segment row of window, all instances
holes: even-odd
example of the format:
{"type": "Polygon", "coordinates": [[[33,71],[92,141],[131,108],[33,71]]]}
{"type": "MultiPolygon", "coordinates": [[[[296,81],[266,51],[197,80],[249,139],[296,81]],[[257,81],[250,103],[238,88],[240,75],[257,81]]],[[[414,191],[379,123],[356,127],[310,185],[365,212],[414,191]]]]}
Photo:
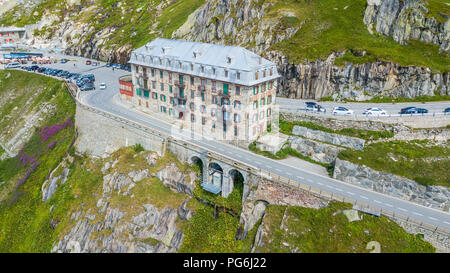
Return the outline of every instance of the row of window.
{"type": "Polygon", "coordinates": [[[257,100],[256,99],[253,103],[253,109],[257,109],[258,107],[262,107],[266,105],[268,105],[272,103],[272,95],[270,95],[264,98],[261,98],[259,101],[257,100]]]}

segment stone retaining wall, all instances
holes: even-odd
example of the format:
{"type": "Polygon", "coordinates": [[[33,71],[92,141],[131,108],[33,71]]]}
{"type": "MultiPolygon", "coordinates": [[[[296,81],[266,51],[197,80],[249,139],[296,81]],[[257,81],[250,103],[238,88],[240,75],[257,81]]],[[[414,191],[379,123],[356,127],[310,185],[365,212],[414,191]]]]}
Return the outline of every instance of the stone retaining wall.
{"type": "Polygon", "coordinates": [[[334,145],[342,146],[357,150],[362,150],[365,144],[365,140],[359,138],[353,137],[332,133],[328,133],[323,131],[310,129],[310,128],[299,126],[294,126],[292,130],[293,134],[316,140],[325,142],[330,143],[334,145]]]}
{"type": "Polygon", "coordinates": [[[333,177],[342,181],[378,192],[406,200],[420,204],[429,207],[440,209],[445,211],[449,211],[450,201],[450,191],[448,188],[440,186],[424,186],[410,179],[384,172],[374,170],[365,166],[356,164],[337,158],[335,165],[333,177]]]}

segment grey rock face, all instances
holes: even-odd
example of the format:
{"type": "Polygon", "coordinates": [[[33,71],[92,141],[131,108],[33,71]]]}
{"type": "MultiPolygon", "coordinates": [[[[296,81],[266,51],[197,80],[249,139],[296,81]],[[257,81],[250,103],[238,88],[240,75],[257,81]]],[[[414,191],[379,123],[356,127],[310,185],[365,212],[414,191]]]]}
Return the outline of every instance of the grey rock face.
{"type": "Polygon", "coordinates": [[[300,137],[290,136],[288,140],[288,145],[293,149],[302,154],[311,158],[316,161],[324,163],[333,163],[337,157],[339,152],[344,149],[339,147],[304,138],[300,137]]]}
{"type": "Polygon", "coordinates": [[[63,184],[67,181],[68,175],[70,170],[67,168],[65,168],[62,173],[62,174],[56,177],[50,177],[49,180],[45,181],[41,188],[42,192],[42,201],[45,202],[49,200],[53,195],[60,184],[63,184]],[[61,182],[59,183],[57,182],[61,180],[61,182]]]}
{"type": "Polygon", "coordinates": [[[340,180],[378,192],[410,201],[429,207],[440,209],[445,211],[449,211],[450,201],[450,191],[448,188],[439,186],[424,186],[412,180],[399,176],[374,170],[365,166],[358,165],[344,160],[336,159],[335,167],[333,177],[340,180]]]}
{"type": "Polygon", "coordinates": [[[266,207],[265,203],[261,202],[256,202],[256,205],[252,202],[247,202],[244,207],[241,213],[240,219],[240,223],[244,225],[244,229],[243,233],[245,234],[252,229],[255,225],[264,215],[266,207]]]}
{"type": "Polygon", "coordinates": [[[343,53],[336,54],[332,53],[326,60],[296,64],[290,63],[288,59],[280,53],[275,51],[271,51],[267,54],[269,59],[275,62],[281,75],[278,86],[278,95],[291,98],[318,99],[322,97],[332,96],[337,99],[366,100],[377,96],[394,97],[404,97],[411,98],[424,95],[434,96],[435,92],[444,95],[449,94],[450,73],[436,73],[427,68],[412,66],[402,66],[390,62],[378,61],[373,63],[351,64],[341,67],[334,65],[334,59],[343,53]]]}
{"type": "Polygon", "coordinates": [[[440,51],[450,51],[450,21],[448,20],[444,23],[439,22],[433,17],[429,13],[425,3],[423,1],[415,0],[381,0],[379,1],[369,1],[364,15],[364,22],[368,27],[370,32],[374,30],[384,35],[390,36],[396,41],[404,45],[409,39],[419,40],[428,43],[432,43],[440,46],[440,51]]]}
{"type": "Polygon", "coordinates": [[[302,136],[306,138],[317,140],[329,143],[336,145],[347,147],[352,149],[361,150],[364,148],[365,140],[359,138],[342,135],[333,133],[329,133],[318,130],[314,130],[309,128],[295,125],[293,128],[292,133],[296,135],[302,136]]]}
{"type": "Polygon", "coordinates": [[[175,192],[184,193],[192,195],[194,189],[196,184],[195,183],[196,176],[194,172],[189,175],[182,174],[179,169],[175,163],[171,163],[165,168],[158,172],[156,175],[163,183],[165,185],[175,192]]]}

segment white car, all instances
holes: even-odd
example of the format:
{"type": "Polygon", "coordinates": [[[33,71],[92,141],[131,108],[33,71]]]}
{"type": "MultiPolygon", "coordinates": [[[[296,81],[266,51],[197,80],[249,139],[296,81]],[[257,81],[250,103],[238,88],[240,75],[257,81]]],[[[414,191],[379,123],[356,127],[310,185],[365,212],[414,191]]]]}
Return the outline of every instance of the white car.
{"type": "Polygon", "coordinates": [[[368,116],[373,115],[377,116],[381,115],[383,116],[387,115],[387,112],[384,110],[380,108],[370,108],[366,109],[363,113],[363,115],[367,115],[368,116]]]}
{"type": "Polygon", "coordinates": [[[106,84],[104,83],[100,83],[99,85],[99,89],[102,90],[106,89],[106,84]]]}
{"type": "Polygon", "coordinates": [[[334,107],[333,111],[332,112],[333,115],[353,115],[353,110],[348,109],[344,107],[334,107]]]}

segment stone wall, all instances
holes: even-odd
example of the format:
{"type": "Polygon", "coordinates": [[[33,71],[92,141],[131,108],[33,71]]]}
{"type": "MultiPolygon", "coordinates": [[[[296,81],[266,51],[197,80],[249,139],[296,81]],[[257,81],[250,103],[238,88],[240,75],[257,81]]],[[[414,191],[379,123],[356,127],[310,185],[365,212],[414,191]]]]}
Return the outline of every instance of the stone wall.
{"type": "Polygon", "coordinates": [[[75,124],[78,130],[79,135],[75,144],[78,152],[82,153],[86,152],[94,156],[105,157],[122,147],[127,146],[132,146],[138,143],[142,145],[144,149],[157,152],[160,155],[164,154],[165,144],[165,140],[159,137],[114,120],[92,112],[84,108],[77,105],[76,111],[75,124]],[[101,127],[97,125],[101,123],[101,127]]]}
{"type": "Polygon", "coordinates": [[[342,135],[333,133],[329,133],[318,130],[314,130],[306,127],[298,126],[294,126],[292,130],[292,134],[297,135],[308,138],[333,144],[334,145],[342,146],[357,150],[361,150],[364,148],[365,140],[359,138],[342,135]]]}
{"type": "Polygon", "coordinates": [[[300,137],[290,136],[288,142],[289,147],[295,150],[305,156],[307,156],[316,161],[329,164],[333,164],[338,155],[340,151],[345,149],[336,146],[300,137]]]}
{"type": "Polygon", "coordinates": [[[429,207],[429,206],[446,211],[449,211],[450,203],[450,191],[448,188],[440,186],[424,186],[412,180],[385,172],[377,171],[362,165],[358,165],[341,159],[336,159],[333,177],[342,181],[365,188],[378,192],[406,200],[420,204],[429,207]]]}

